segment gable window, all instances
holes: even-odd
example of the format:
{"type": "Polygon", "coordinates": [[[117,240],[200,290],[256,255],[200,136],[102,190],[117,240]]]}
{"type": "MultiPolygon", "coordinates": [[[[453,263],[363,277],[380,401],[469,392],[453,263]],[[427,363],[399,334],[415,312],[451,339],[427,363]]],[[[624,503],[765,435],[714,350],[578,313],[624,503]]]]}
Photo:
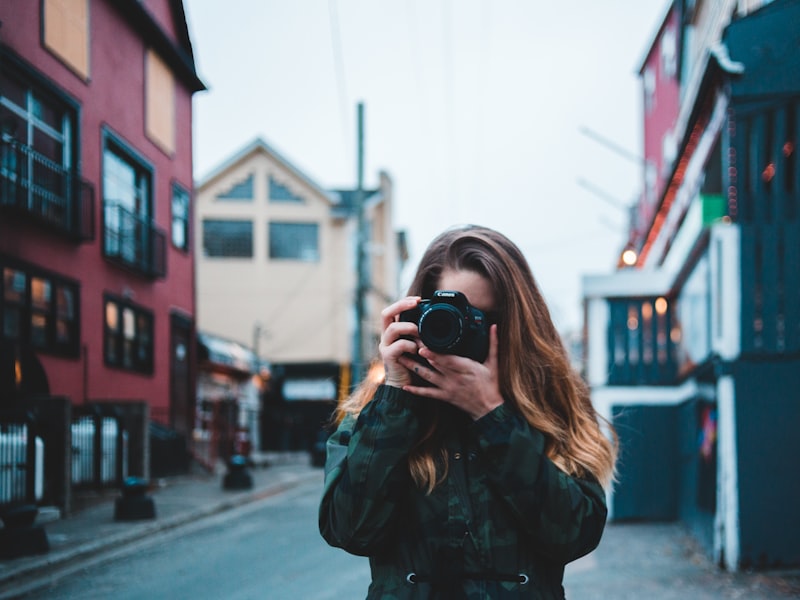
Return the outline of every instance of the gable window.
{"type": "Polygon", "coordinates": [[[102,182],[103,186],[104,254],[115,261],[149,276],[163,276],[165,272],[164,242],[165,234],[154,226],[152,219],[152,170],[141,158],[107,131],[104,137],[102,182]]]}
{"type": "Polygon", "coordinates": [[[320,261],[318,223],[270,222],[268,234],[269,238],[269,259],[287,259],[311,262],[316,262],[320,261]]]}
{"type": "Polygon", "coordinates": [[[43,18],[42,34],[44,46],[54,53],[71,69],[86,80],[89,74],[89,0],[42,0],[43,18]]]}
{"type": "Polygon", "coordinates": [[[220,193],[215,197],[219,200],[250,201],[254,198],[254,177],[251,173],[247,178],[240,182],[233,184],[230,188],[223,192],[220,193]]]}
{"type": "Polygon", "coordinates": [[[184,251],[188,251],[189,227],[189,218],[190,196],[189,192],[177,184],[173,184],[172,189],[171,211],[172,213],[172,243],[178,249],[184,251]]]}
{"type": "Polygon", "coordinates": [[[269,202],[296,203],[303,203],[304,201],[302,197],[292,192],[287,186],[282,184],[270,176],[268,181],[269,187],[269,202]]]}
{"type": "Polygon", "coordinates": [[[253,256],[253,225],[251,220],[216,220],[204,219],[203,224],[203,252],[206,257],[240,257],[249,258],[253,256]]]}
{"type": "Polygon", "coordinates": [[[153,315],[151,311],[124,300],[107,295],[104,299],[104,350],[105,364],[109,366],[142,373],[152,373],[154,344],[153,335],[153,315]]]}
{"type": "Polygon", "coordinates": [[[0,282],[0,339],[30,346],[35,349],[48,353],[73,357],[79,354],[79,314],[78,309],[79,289],[78,284],[42,269],[19,263],[5,263],[0,257],[0,271],[2,275],[0,282]]]}

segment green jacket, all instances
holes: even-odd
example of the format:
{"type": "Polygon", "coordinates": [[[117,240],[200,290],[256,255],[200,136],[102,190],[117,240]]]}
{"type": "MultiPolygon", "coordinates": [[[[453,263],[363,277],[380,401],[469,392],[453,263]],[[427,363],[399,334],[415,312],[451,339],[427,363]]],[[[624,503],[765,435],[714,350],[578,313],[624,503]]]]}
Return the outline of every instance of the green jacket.
{"type": "Polygon", "coordinates": [[[508,598],[561,599],[564,565],[592,551],[599,543],[607,516],[604,491],[598,482],[571,477],[557,468],[544,454],[544,437],[506,404],[475,422],[460,410],[445,405],[445,447],[450,462],[447,478],[428,495],[413,483],[408,470],[407,455],[421,434],[418,415],[436,401],[417,397],[393,387],[381,386],[357,419],[347,416],[328,440],[324,491],[320,506],[319,525],[322,536],[331,545],[357,555],[369,556],[372,578],[367,597],[384,600],[432,598],[504,599],[508,598]]]}

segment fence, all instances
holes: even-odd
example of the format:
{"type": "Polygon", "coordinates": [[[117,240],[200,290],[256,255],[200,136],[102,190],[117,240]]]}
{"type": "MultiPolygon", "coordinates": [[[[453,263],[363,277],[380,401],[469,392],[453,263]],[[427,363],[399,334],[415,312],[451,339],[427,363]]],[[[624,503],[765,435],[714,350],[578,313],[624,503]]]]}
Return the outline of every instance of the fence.
{"type": "Polygon", "coordinates": [[[105,401],[73,406],[67,397],[37,397],[26,399],[15,407],[0,409],[0,510],[8,506],[32,503],[57,506],[68,515],[72,510],[75,491],[118,487],[129,474],[149,479],[149,413],[146,403],[139,401],[105,401]]]}
{"type": "Polygon", "coordinates": [[[44,444],[42,438],[37,435],[34,415],[28,412],[18,411],[9,411],[0,415],[0,474],[0,507],[9,505],[35,503],[43,498],[44,464],[44,444]]]}
{"type": "Polygon", "coordinates": [[[119,486],[128,474],[128,452],[129,434],[125,429],[121,418],[112,407],[103,407],[99,405],[91,405],[87,411],[77,410],[90,413],[72,419],[71,428],[72,451],[71,480],[73,486],[90,486],[97,488],[119,486]]]}

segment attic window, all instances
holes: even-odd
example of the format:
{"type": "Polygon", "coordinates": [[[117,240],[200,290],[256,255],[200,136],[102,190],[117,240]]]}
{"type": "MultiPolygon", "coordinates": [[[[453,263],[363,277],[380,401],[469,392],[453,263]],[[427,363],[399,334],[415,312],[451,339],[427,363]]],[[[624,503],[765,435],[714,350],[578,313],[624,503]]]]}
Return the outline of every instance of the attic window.
{"type": "Polygon", "coordinates": [[[251,173],[247,178],[240,182],[235,184],[226,191],[217,195],[217,199],[222,200],[253,200],[253,184],[254,178],[251,173]]]}
{"type": "Polygon", "coordinates": [[[269,198],[270,202],[304,203],[304,199],[300,196],[295,194],[286,186],[280,183],[271,176],[269,178],[269,198]]]}

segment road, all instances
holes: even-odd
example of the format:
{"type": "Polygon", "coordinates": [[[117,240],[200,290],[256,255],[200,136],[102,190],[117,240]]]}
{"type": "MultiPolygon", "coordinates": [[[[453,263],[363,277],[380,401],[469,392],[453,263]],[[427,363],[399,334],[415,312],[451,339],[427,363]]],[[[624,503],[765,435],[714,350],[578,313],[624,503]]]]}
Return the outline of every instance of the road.
{"type": "Polygon", "coordinates": [[[367,560],[327,546],[317,531],[316,512],[321,489],[318,483],[309,483],[273,497],[227,512],[180,529],[156,536],[63,574],[59,574],[41,589],[21,597],[31,599],[99,599],[132,600],[161,598],[202,600],[206,599],[247,600],[259,599],[292,600],[336,600],[364,598],[370,577],[367,560]]]}
{"type": "MultiPolygon", "coordinates": [[[[370,575],[367,560],[327,546],[317,530],[317,510],[322,482],[317,478],[281,493],[163,533],[156,534],[93,559],[66,567],[36,582],[37,590],[16,597],[30,599],[99,599],[132,600],[160,598],[202,600],[357,600],[365,597],[370,575]]],[[[608,524],[598,550],[566,567],[565,586],[568,600],[718,600],[722,599],[765,600],[800,598],[800,569],[781,575],[765,573],[727,573],[714,566],[695,546],[677,523],[608,524]]]]}

